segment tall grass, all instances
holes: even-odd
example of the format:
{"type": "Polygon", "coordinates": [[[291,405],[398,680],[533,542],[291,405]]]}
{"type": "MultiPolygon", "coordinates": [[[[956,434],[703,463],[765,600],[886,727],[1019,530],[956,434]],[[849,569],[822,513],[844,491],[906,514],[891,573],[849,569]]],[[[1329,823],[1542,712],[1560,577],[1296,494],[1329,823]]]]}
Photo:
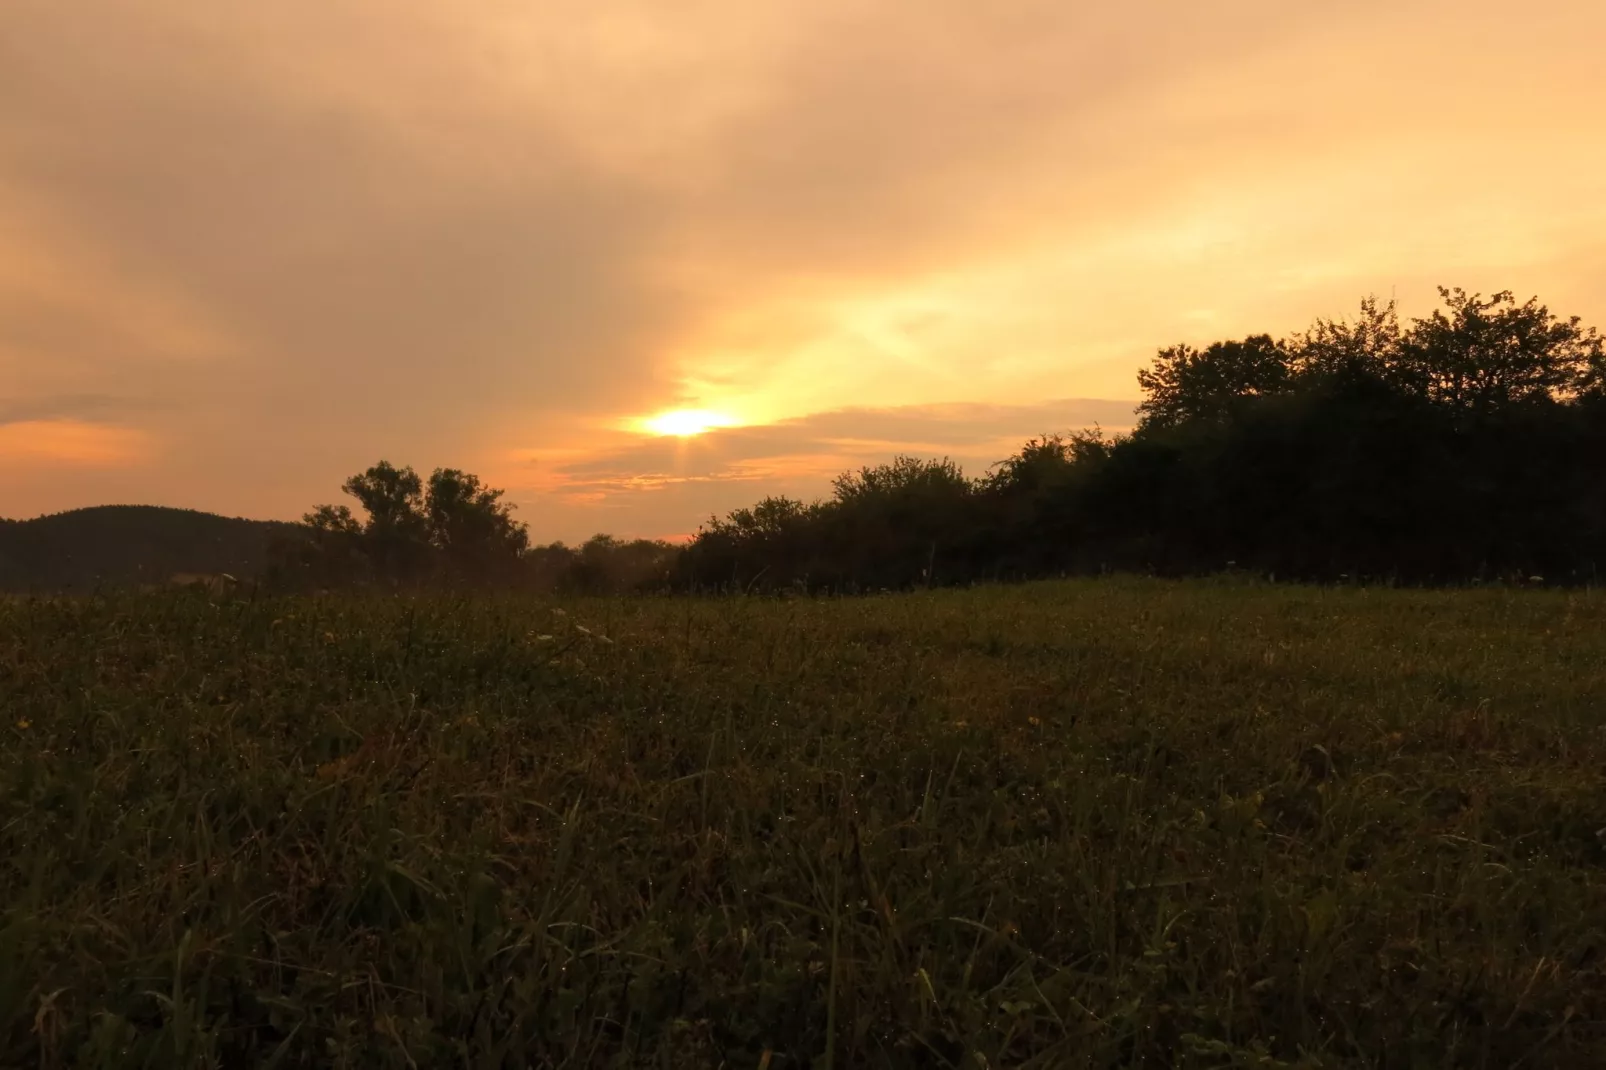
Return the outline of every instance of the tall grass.
{"type": "Polygon", "coordinates": [[[0,603],[0,1061],[19,1066],[881,1066],[1591,1066],[1606,1063],[1606,598],[1587,593],[1323,590],[1115,580],[840,600],[222,600],[192,594],[0,603]]]}

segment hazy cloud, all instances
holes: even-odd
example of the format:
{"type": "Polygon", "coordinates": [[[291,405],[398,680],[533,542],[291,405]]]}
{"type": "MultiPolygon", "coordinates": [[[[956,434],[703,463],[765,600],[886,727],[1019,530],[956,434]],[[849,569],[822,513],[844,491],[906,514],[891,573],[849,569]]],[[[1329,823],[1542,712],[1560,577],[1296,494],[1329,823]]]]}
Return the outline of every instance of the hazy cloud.
{"type": "Polygon", "coordinates": [[[92,393],[10,398],[0,397],[0,425],[43,420],[90,420],[114,412],[124,413],[144,407],[143,403],[113,395],[92,393]]]}
{"type": "Polygon", "coordinates": [[[1597,67],[1606,9],[1591,0],[1539,0],[1516,12],[1491,0],[1366,0],[1334,6],[1255,0],[1077,5],[1041,0],[992,5],[946,0],[899,8],[862,0],[686,0],[671,15],[647,0],[285,1],[264,6],[184,0],[9,0],[0,21],[0,409],[11,457],[78,457],[69,471],[22,463],[0,471],[0,513],[23,514],[108,500],[164,502],[252,515],[295,516],[374,458],[471,467],[523,494],[539,533],[683,531],[697,516],[770,490],[816,494],[833,468],[907,450],[993,460],[1030,433],[1089,422],[1040,398],[1131,396],[1134,371],[1160,344],[1300,326],[1395,288],[1408,312],[1424,312],[1437,282],[1539,293],[1559,311],[1606,320],[1597,280],[1606,252],[1606,91],[1597,67]],[[691,442],[643,439],[620,430],[630,418],[687,404],[726,409],[749,425],[691,442]]]}
{"type": "Polygon", "coordinates": [[[104,470],[114,470],[138,464],[149,459],[151,452],[148,436],[136,430],[69,419],[48,419],[0,423],[0,459],[17,466],[33,466],[38,474],[50,474],[62,467],[87,467],[104,470]]]}

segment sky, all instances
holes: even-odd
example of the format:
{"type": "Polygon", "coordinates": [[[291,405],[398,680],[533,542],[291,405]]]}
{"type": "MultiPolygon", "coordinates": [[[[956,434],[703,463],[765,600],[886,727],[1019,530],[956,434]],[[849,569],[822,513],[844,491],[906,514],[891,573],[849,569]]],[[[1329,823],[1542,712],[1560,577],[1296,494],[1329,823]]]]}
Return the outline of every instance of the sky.
{"type": "Polygon", "coordinates": [[[975,475],[1037,433],[1131,425],[1137,373],[1161,346],[1269,332],[1280,336],[1355,310],[1362,295],[1395,296],[1407,317],[1430,312],[1438,284],[1538,296],[1554,310],[1606,328],[1606,5],[1594,0],[1131,1],[1119,4],[1037,0],[274,0],[5,0],[0,7],[0,516],[23,517],[101,503],[157,503],[260,518],[297,518],[373,461],[471,470],[504,489],[537,540],[688,535],[706,518],[777,492],[812,499],[842,470],[908,453],[957,458],[975,475]]]}

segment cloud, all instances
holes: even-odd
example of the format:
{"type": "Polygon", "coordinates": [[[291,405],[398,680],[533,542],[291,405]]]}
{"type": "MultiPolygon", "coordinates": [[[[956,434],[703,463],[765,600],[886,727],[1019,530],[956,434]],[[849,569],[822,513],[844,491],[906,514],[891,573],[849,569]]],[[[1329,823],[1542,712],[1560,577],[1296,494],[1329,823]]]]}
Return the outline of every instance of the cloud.
{"type": "Polygon", "coordinates": [[[60,467],[123,468],[144,462],[152,457],[153,445],[148,435],[133,429],[69,419],[41,419],[0,423],[0,461],[17,465],[27,464],[60,467]]]}
{"type": "Polygon", "coordinates": [[[1606,256],[1606,84],[1595,73],[1606,7],[1540,0],[1514,15],[1491,0],[1363,0],[1334,7],[1265,0],[1145,0],[1119,5],[938,0],[907,9],[863,0],[684,0],[670,16],[648,0],[488,0],[471,8],[447,1],[285,0],[267,6],[180,0],[9,0],[0,28],[0,375],[11,420],[123,429],[149,445],[44,477],[0,471],[0,497],[22,510],[135,499],[264,516],[296,516],[375,458],[466,467],[528,492],[554,530],[674,531],[737,492],[815,492],[835,467],[905,448],[986,463],[1034,431],[1086,422],[1033,411],[1043,397],[1122,397],[1156,346],[1259,331],[1289,331],[1396,287],[1408,312],[1425,312],[1435,282],[1540,293],[1558,311],[1606,319],[1595,279],[1606,256]],[[724,408],[750,425],[679,445],[622,437],[627,419],[681,406],[724,408]]]}
{"type": "Polygon", "coordinates": [[[108,394],[87,393],[79,394],[35,396],[10,399],[0,398],[0,426],[11,424],[47,420],[72,420],[91,419],[112,411],[126,410],[134,404],[127,399],[108,394]]]}
{"type": "Polygon", "coordinates": [[[950,454],[965,457],[987,456],[990,462],[1002,458],[990,454],[1004,441],[1010,453],[1031,435],[1058,433],[1098,424],[1115,432],[1132,427],[1136,402],[1064,398],[1031,405],[994,405],[975,403],[834,410],[766,425],[717,429],[689,439],[652,437],[555,468],[564,486],[592,490],[612,485],[635,486],[644,481],[739,477],[742,472],[785,467],[790,461],[827,458],[841,467],[897,453],[950,454]]]}
{"type": "Polygon", "coordinates": [[[1062,399],[1022,405],[956,404],[834,410],[768,425],[719,429],[686,439],[635,436],[609,449],[539,465],[539,473],[510,476],[511,496],[540,530],[572,540],[604,528],[654,535],[686,535],[699,519],[741,506],[774,492],[809,499],[828,493],[830,479],[846,470],[890,460],[897,454],[950,457],[975,476],[1019,449],[1028,437],[1080,430],[1096,425],[1111,433],[1129,430],[1135,421],[1135,401],[1062,399]]]}
{"type": "MultiPolygon", "coordinates": [[[[110,4],[99,10],[24,4],[20,19],[30,28],[0,48],[8,110],[27,119],[0,136],[0,166],[64,235],[48,245],[89,248],[57,273],[97,304],[108,289],[97,277],[132,278],[204,310],[215,325],[220,368],[165,368],[162,339],[148,331],[117,359],[141,363],[163,383],[204,381],[203,398],[246,386],[263,397],[383,429],[434,426],[448,435],[517,397],[528,407],[605,410],[654,387],[650,347],[674,318],[646,275],[657,215],[649,190],[596,171],[539,107],[508,113],[497,97],[453,93],[451,65],[430,58],[429,21],[398,16],[389,33],[360,14],[363,5],[287,4],[267,23],[244,12],[168,0],[147,5],[110,4]],[[380,29],[378,43],[358,62],[323,34],[380,29]]],[[[64,341],[39,328],[20,361],[64,341]]],[[[458,61],[452,34],[437,40],[458,61]]]]}

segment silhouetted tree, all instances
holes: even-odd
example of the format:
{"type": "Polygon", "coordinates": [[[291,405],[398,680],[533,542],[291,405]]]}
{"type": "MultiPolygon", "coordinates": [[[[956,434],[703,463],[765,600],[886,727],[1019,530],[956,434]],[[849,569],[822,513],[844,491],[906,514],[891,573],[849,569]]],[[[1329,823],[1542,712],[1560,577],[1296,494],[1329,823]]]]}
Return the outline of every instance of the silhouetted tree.
{"type": "MultiPolygon", "coordinates": [[[[822,523],[826,508],[822,503],[807,504],[788,498],[771,496],[748,508],[734,510],[725,518],[712,517],[676,564],[675,579],[682,585],[746,589],[761,579],[767,588],[810,584],[814,565],[825,557],[822,523]]],[[[837,578],[813,577],[821,583],[837,578]]]]}
{"type": "Polygon", "coordinates": [[[477,476],[454,469],[435,469],[429,480],[423,505],[428,541],[441,554],[445,567],[456,577],[484,581],[499,573],[506,576],[519,556],[529,545],[528,528],[512,519],[511,506],[502,502],[503,490],[485,487],[477,476]]]}
{"type": "Polygon", "coordinates": [[[422,539],[427,528],[423,508],[422,481],[411,467],[398,469],[389,462],[382,460],[364,472],[349,478],[342,486],[343,492],[357,499],[368,515],[364,533],[372,537],[394,537],[422,539]]]}
{"type": "Polygon", "coordinates": [[[1294,363],[1287,345],[1263,334],[1251,336],[1239,341],[1218,342],[1201,351],[1184,344],[1160,350],[1151,368],[1138,372],[1138,382],[1148,395],[1139,408],[1143,424],[1150,427],[1172,426],[1194,420],[1226,418],[1232,405],[1246,398],[1279,392],[1289,384],[1294,363]]]}
{"type": "Polygon", "coordinates": [[[1416,323],[1401,343],[1399,367],[1403,382],[1438,403],[1481,416],[1515,404],[1557,400],[1571,395],[1589,382],[1592,358],[1600,352],[1601,340],[1595,330],[1582,328],[1578,317],[1561,321],[1534,298],[1519,306],[1508,290],[1484,300],[1481,295],[1439,288],[1447,307],[1416,323]]]}
{"type": "Polygon", "coordinates": [[[1264,334],[1208,345],[1165,348],[1137,378],[1145,393],[1136,430],[1116,439],[1094,432],[1036,437],[973,483],[949,462],[907,458],[840,476],[831,499],[809,505],[776,498],[706,524],[681,559],[680,580],[687,585],[865,588],[1121,568],[1181,575],[1237,566],[1289,578],[1367,577],[1412,582],[1461,582],[1481,577],[1542,575],[1555,582],[1593,578],[1606,558],[1606,345],[1597,331],[1553,315],[1535,299],[1519,305],[1506,291],[1489,298],[1441,289],[1444,308],[1402,327],[1395,306],[1367,298],[1355,320],[1323,320],[1282,342],[1264,334]],[[921,549],[937,569],[921,569],[921,549]]]}
{"type": "Polygon", "coordinates": [[[566,572],[559,579],[559,588],[587,593],[614,593],[661,590],[669,584],[674,561],[680,549],[664,541],[643,539],[621,540],[607,534],[596,534],[571,553],[571,562],[566,572]]]}
{"type": "Polygon", "coordinates": [[[958,466],[947,458],[929,460],[901,455],[889,463],[842,474],[833,483],[833,499],[821,515],[837,569],[837,581],[860,587],[897,587],[934,582],[936,571],[960,563],[968,556],[974,528],[975,487],[958,466]]]}
{"type": "Polygon", "coordinates": [[[411,467],[399,468],[385,460],[344,482],[342,490],[357,500],[365,515],[360,521],[346,505],[320,505],[303,518],[301,542],[288,555],[291,573],[304,581],[327,585],[377,579],[392,583],[429,581],[518,583],[528,539],[527,528],[511,519],[511,507],[502,501],[503,491],[485,486],[477,476],[455,469],[436,469],[426,484],[411,467]]]}
{"type": "Polygon", "coordinates": [[[346,505],[319,505],[303,517],[303,524],[306,537],[298,542],[287,543],[280,547],[281,564],[290,568],[303,582],[322,587],[338,585],[370,577],[372,564],[366,551],[363,526],[346,505]]]}
{"type": "Polygon", "coordinates": [[[348,507],[343,505],[338,506],[325,504],[317,507],[304,516],[303,522],[315,535],[328,538],[355,538],[363,534],[363,527],[357,520],[348,507]]]}
{"type": "Polygon", "coordinates": [[[1289,342],[1296,379],[1306,386],[1338,383],[1352,383],[1359,379],[1388,380],[1399,375],[1403,335],[1394,301],[1380,306],[1374,296],[1362,299],[1359,315],[1355,321],[1318,319],[1308,331],[1294,336],[1289,342]]]}
{"type": "MultiPolygon", "coordinates": [[[[388,461],[382,460],[365,471],[346,480],[341,489],[358,501],[367,515],[362,530],[362,550],[377,575],[392,581],[417,578],[425,566],[429,547],[428,519],[425,512],[422,480],[411,467],[398,469],[388,461]]],[[[338,507],[320,506],[311,516],[334,516],[324,511],[338,507]]]]}

